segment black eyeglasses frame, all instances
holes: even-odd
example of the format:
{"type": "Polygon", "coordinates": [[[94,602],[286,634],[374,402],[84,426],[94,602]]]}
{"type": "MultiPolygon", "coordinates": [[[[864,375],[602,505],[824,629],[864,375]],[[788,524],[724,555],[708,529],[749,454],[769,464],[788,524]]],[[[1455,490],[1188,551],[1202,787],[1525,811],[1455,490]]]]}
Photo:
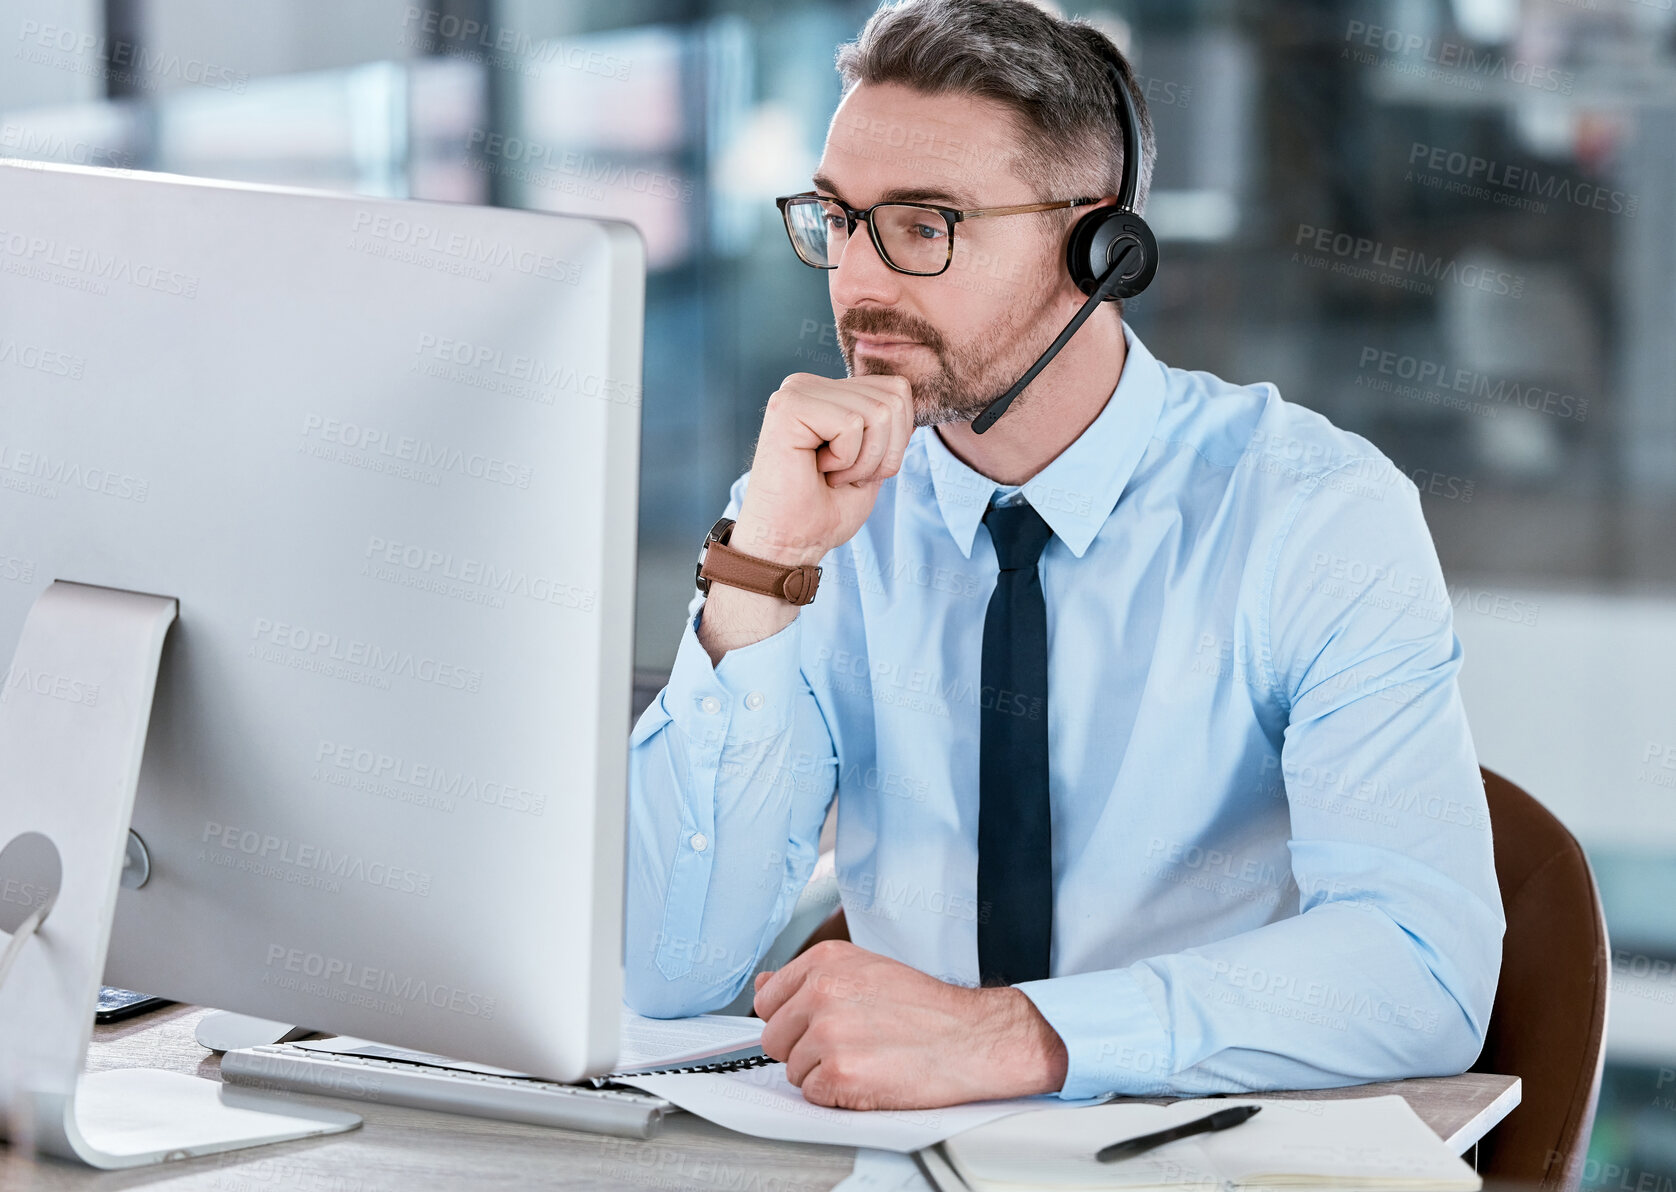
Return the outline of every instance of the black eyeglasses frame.
{"type": "Polygon", "coordinates": [[[847,222],[846,236],[852,236],[858,223],[865,223],[876,252],[888,268],[906,275],[926,277],[938,276],[947,271],[952,260],[956,224],[971,219],[1040,212],[1088,205],[1098,202],[1098,198],[1080,198],[1062,201],[962,210],[914,201],[891,200],[875,204],[865,209],[854,209],[836,198],[811,191],[776,198],[775,202],[781,214],[788,238],[799,260],[810,267],[822,270],[837,269],[837,263],[823,265],[808,261],[799,249],[792,225],[789,208],[794,202],[813,200],[836,207],[844,212],[847,222]],[[882,207],[907,207],[935,213],[943,218],[947,231],[945,260],[937,270],[927,271],[905,269],[895,263],[883,245],[872,217],[882,207]]]}

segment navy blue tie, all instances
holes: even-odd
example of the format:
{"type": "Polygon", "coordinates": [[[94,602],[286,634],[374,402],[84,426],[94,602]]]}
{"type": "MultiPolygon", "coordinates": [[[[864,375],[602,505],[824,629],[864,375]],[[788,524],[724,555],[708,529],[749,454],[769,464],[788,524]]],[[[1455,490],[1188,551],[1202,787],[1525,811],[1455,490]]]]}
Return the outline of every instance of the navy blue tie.
{"type": "Polygon", "coordinates": [[[977,889],[979,974],[982,984],[1011,984],[1048,977],[1052,919],[1051,823],[1048,778],[1048,705],[1046,608],[1036,564],[1053,531],[1028,504],[989,507],[983,519],[991,534],[1000,570],[986,614],[982,659],[977,889]]]}

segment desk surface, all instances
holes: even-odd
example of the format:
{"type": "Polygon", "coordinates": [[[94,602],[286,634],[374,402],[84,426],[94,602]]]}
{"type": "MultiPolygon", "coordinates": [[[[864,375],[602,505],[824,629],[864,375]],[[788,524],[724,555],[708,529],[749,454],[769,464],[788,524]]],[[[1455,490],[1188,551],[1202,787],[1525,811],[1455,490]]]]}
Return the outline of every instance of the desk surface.
{"type": "MultiPolygon", "coordinates": [[[[774,1192],[823,1192],[851,1174],[854,1148],[766,1141],[735,1133],[681,1112],[668,1116],[655,1140],[640,1141],[358,1102],[349,1106],[366,1119],[363,1128],[346,1134],[252,1149],[126,1172],[96,1173],[53,1161],[31,1162],[0,1146],[0,1188],[13,1192],[144,1187],[164,1190],[213,1189],[217,1192],[405,1192],[435,1189],[589,1189],[618,1186],[658,1189],[770,1189],[774,1192]]],[[[1373,1084],[1326,1092],[1265,1094],[1292,1097],[1365,1096],[1396,1092],[1408,1098],[1422,1119],[1459,1151],[1468,1147],[1519,1103],[1519,1081],[1514,1077],[1470,1073],[1462,1076],[1373,1084]]],[[[88,1068],[154,1067],[219,1079],[218,1058],[197,1045],[193,1031],[202,1009],[175,1007],[95,1030],[88,1068]]],[[[301,1099],[342,1107],[348,1102],[317,1098],[301,1099]]]]}

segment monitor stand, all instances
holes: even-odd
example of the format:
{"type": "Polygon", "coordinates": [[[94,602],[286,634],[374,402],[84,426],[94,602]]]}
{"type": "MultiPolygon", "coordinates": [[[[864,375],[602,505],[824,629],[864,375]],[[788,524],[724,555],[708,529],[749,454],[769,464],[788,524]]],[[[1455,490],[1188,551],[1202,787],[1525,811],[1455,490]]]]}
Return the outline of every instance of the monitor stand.
{"type": "Polygon", "coordinates": [[[6,791],[0,802],[0,929],[10,936],[0,957],[10,965],[0,976],[0,1104],[11,1143],[97,1168],[118,1169],[352,1129],[362,1120],[354,1113],[322,1109],[180,1073],[127,1069],[83,1074],[121,875],[164,639],[178,612],[175,599],[58,581],[39,596],[29,612],[11,669],[0,680],[0,768],[6,791]]]}

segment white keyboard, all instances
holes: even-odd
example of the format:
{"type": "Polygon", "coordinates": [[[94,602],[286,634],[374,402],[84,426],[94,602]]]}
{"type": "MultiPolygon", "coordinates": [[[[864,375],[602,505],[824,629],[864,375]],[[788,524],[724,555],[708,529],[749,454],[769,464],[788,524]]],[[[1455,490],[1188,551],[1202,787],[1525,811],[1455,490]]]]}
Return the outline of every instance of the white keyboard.
{"type": "Polygon", "coordinates": [[[644,1139],[655,1135],[665,1113],[677,1108],[666,1099],[633,1089],[589,1087],[447,1069],[407,1062],[305,1050],[282,1044],[226,1051],[221,1060],[221,1074],[227,1082],[238,1085],[338,1097],[644,1139]]]}

